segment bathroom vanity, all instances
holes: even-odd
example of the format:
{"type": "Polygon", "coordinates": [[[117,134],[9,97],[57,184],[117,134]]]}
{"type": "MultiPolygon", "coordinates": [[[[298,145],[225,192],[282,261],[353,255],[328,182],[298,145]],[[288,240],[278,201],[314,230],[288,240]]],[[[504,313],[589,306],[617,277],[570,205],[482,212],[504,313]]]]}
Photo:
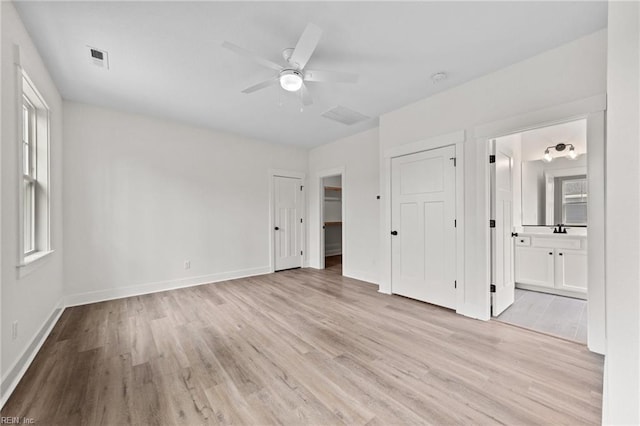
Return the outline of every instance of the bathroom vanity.
{"type": "Polygon", "coordinates": [[[587,238],[585,229],[584,235],[570,234],[553,234],[551,227],[543,230],[531,232],[519,232],[515,240],[515,281],[517,287],[532,290],[585,299],[587,295],[587,238]]]}

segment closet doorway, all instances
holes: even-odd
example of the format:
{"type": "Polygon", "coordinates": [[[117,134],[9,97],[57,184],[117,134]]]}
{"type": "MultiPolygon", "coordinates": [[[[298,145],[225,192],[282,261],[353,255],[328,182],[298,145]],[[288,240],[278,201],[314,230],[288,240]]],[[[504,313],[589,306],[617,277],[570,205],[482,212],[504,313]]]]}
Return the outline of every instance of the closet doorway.
{"type": "Polygon", "coordinates": [[[341,173],[340,175],[326,176],[321,179],[321,216],[322,220],[321,245],[320,249],[324,263],[324,268],[342,275],[343,253],[343,181],[341,173]]]}

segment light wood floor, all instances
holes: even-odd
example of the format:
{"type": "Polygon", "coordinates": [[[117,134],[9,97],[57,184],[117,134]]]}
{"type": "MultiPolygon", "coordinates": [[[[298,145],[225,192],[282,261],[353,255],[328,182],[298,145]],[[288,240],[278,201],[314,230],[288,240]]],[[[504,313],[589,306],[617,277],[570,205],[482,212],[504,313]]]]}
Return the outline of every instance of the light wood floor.
{"type": "Polygon", "coordinates": [[[379,294],[376,286],[342,277],[330,271],[298,270],[70,308],[66,310],[2,412],[2,416],[26,416],[46,425],[203,424],[313,424],[322,425],[345,424],[387,425],[392,424],[510,424],[600,424],[603,359],[581,345],[493,321],[474,321],[444,309],[400,297],[379,294]]]}
{"type": "Polygon", "coordinates": [[[326,256],[325,259],[325,269],[326,269],[331,272],[334,272],[339,275],[342,275],[342,255],[335,255],[331,256],[326,256]]]}
{"type": "Polygon", "coordinates": [[[507,323],[516,325],[549,334],[576,341],[583,344],[587,344],[587,301],[585,300],[515,288],[515,299],[514,304],[494,319],[507,323]]]}

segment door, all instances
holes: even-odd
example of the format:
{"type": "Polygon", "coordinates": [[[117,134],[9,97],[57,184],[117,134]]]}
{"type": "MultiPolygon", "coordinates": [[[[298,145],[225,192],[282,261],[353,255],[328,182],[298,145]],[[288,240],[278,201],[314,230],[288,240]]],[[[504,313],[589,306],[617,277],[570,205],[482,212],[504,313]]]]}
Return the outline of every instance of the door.
{"type": "Polygon", "coordinates": [[[391,171],[392,183],[392,292],[401,295],[453,309],[456,307],[455,183],[455,146],[449,146],[392,159],[391,171]]]}
{"type": "Polygon", "coordinates": [[[274,236],[275,266],[274,271],[302,267],[302,179],[296,178],[274,176],[274,221],[273,228],[274,236]]]}
{"type": "Polygon", "coordinates": [[[514,252],[512,232],[513,232],[513,156],[511,149],[503,144],[497,143],[495,147],[495,163],[492,169],[493,177],[493,217],[495,221],[492,238],[493,247],[492,254],[492,284],[496,287],[492,294],[492,314],[497,316],[514,303],[515,290],[514,269],[514,252]]]}

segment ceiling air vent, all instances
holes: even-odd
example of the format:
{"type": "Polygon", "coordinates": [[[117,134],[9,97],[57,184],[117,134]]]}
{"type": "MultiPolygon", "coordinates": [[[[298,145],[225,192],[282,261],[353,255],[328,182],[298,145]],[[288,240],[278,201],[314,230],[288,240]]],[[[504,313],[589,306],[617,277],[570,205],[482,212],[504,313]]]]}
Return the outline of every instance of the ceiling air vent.
{"type": "Polygon", "coordinates": [[[107,69],[109,68],[108,57],[108,52],[89,46],[87,46],[89,50],[90,58],[91,62],[98,67],[107,69]]]}
{"type": "Polygon", "coordinates": [[[358,112],[342,106],[337,106],[332,108],[321,114],[325,118],[340,122],[346,125],[352,125],[369,119],[369,117],[358,112]]]}

